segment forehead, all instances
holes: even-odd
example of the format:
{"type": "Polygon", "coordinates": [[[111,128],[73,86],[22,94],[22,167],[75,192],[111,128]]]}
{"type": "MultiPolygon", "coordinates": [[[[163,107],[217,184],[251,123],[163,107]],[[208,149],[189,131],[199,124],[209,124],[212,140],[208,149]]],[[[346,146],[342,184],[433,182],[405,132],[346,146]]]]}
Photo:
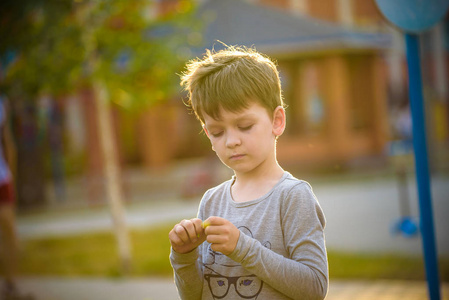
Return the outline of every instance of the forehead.
{"type": "Polygon", "coordinates": [[[204,113],[204,118],[206,126],[207,125],[217,124],[218,123],[232,121],[236,121],[250,119],[269,118],[268,110],[257,102],[253,102],[247,107],[241,109],[237,111],[232,111],[224,109],[220,107],[216,118],[204,113]]]}

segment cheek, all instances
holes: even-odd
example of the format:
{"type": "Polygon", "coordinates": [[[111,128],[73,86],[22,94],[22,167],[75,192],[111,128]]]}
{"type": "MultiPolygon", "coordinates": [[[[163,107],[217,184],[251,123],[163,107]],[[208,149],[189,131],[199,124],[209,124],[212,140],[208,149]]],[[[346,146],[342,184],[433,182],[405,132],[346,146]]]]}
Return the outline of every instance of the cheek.
{"type": "Polygon", "coordinates": [[[216,140],[210,140],[211,146],[213,151],[215,151],[218,156],[220,152],[223,148],[223,146],[221,144],[220,140],[218,140],[214,139],[216,140]]]}
{"type": "Polygon", "coordinates": [[[257,147],[266,146],[272,143],[275,138],[271,130],[268,127],[264,129],[266,130],[261,130],[248,138],[251,140],[249,144],[253,147],[257,147]]]}
{"type": "Polygon", "coordinates": [[[209,139],[211,144],[211,145],[216,146],[218,146],[220,142],[220,139],[216,138],[211,138],[209,139]]]}

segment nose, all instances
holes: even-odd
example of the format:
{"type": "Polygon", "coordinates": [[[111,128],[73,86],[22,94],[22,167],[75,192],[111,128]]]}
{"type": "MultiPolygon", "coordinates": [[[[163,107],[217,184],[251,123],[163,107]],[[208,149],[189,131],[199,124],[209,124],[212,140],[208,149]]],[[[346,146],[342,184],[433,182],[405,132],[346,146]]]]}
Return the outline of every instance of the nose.
{"type": "Polygon", "coordinates": [[[231,148],[235,148],[235,147],[240,145],[241,144],[241,140],[237,132],[233,131],[228,131],[226,135],[226,147],[231,148]]]}

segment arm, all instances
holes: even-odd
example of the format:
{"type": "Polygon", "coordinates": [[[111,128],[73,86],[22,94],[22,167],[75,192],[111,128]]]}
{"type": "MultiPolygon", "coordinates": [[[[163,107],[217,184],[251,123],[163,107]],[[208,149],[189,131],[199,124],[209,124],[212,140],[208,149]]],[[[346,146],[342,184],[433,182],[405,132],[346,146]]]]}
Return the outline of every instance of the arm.
{"type": "Polygon", "coordinates": [[[186,254],[182,254],[175,252],[172,247],[170,255],[170,261],[174,271],[174,278],[178,293],[181,299],[201,299],[202,293],[203,278],[202,269],[200,263],[200,257],[198,248],[186,254]]]}
{"type": "Polygon", "coordinates": [[[206,239],[201,219],[195,218],[190,220],[184,220],[174,226],[174,227],[169,234],[169,239],[172,246],[170,256],[170,261],[174,271],[174,279],[181,299],[201,299],[203,279],[202,273],[201,258],[200,252],[198,248],[206,239]]]}
{"type": "Polygon", "coordinates": [[[269,285],[286,295],[294,299],[324,299],[327,292],[328,281],[327,258],[323,233],[324,225],[324,216],[313,194],[309,188],[293,189],[290,193],[290,199],[281,210],[282,226],[285,246],[290,254],[289,259],[266,248],[259,241],[241,233],[236,247],[229,257],[239,263],[249,271],[252,272],[269,285]]]}

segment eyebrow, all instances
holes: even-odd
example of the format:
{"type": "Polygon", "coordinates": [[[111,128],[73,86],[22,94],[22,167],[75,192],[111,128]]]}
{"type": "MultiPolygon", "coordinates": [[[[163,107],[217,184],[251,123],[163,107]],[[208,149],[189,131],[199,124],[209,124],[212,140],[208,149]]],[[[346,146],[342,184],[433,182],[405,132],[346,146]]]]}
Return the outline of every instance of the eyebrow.
{"type": "MultiPolygon", "coordinates": [[[[233,119],[234,123],[238,123],[244,121],[253,121],[258,117],[254,114],[248,114],[243,116],[237,117],[234,121],[233,119]]],[[[220,122],[222,122],[222,120],[221,119],[217,120],[213,119],[213,121],[209,123],[206,123],[205,121],[204,127],[209,130],[215,129],[216,128],[221,127],[220,122]]]]}
{"type": "MultiPolygon", "coordinates": [[[[257,117],[257,115],[251,112],[248,113],[240,116],[239,116],[234,120],[237,121],[237,122],[242,120],[251,119],[256,119],[257,117]]],[[[216,119],[211,117],[215,122],[221,122],[223,121],[222,118],[220,118],[216,119]]]]}

